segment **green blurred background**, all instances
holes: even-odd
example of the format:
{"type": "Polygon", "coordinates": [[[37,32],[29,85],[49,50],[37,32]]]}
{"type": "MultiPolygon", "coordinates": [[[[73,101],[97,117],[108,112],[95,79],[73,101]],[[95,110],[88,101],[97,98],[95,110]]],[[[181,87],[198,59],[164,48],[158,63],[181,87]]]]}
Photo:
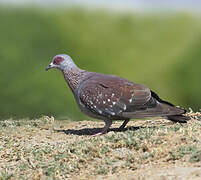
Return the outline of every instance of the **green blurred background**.
{"type": "Polygon", "coordinates": [[[129,13],[111,13],[104,11],[90,11],[77,8],[56,10],[45,8],[10,8],[0,7],[0,14],[0,89],[0,118],[20,118],[24,117],[35,118],[44,115],[53,115],[60,119],[69,118],[76,120],[89,119],[79,111],[72,94],[65,82],[62,75],[58,70],[54,70],[46,72],[45,68],[56,54],[67,53],[73,58],[77,65],[84,69],[109,74],[114,74],[128,79],[135,82],[144,84],[159,94],[161,98],[186,108],[190,107],[198,111],[201,107],[201,20],[200,15],[192,15],[189,13],[169,13],[157,14],[143,13],[139,14],[129,13]]]}

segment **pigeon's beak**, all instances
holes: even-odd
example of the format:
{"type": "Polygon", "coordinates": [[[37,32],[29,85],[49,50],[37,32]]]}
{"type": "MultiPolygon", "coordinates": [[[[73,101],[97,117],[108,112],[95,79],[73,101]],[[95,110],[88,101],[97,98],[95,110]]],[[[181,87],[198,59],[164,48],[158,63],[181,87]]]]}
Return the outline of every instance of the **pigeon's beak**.
{"type": "Polygon", "coordinates": [[[48,65],[45,70],[47,71],[52,68],[54,68],[54,64],[52,63],[48,65]]]}

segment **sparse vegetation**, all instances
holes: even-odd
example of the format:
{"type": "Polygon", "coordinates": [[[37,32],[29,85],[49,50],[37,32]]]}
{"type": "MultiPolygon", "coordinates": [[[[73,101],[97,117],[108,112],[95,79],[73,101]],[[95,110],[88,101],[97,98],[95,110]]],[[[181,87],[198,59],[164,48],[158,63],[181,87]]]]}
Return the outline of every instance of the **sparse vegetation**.
{"type": "Polygon", "coordinates": [[[158,119],[135,121],[131,121],[127,130],[119,132],[117,128],[121,122],[115,122],[112,128],[108,134],[98,137],[91,137],[90,135],[101,129],[93,127],[101,127],[105,123],[87,121],[77,122],[73,122],[69,120],[63,121],[54,120],[54,118],[44,117],[34,120],[10,120],[0,121],[0,179],[58,179],[75,178],[92,179],[96,177],[108,178],[110,176],[126,176],[130,173],[138,177],[143,177],[146,173],[147,168],[151,166],[153,171],[157,167],[170,167],[175,164],[179,167],[188,167],[197,168],[201,166],[201,128],[200,113],[190,113],[193,118],[188,124],[175,124],[167,120],[162,119],[158,119]]]}

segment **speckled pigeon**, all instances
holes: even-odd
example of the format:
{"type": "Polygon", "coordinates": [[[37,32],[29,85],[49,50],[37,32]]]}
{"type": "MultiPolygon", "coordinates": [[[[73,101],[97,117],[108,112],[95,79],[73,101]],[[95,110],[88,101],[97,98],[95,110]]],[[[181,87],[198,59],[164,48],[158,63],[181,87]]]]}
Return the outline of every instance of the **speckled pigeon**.
{"type": "Polygon", "coordinates": [[[159,98],[159,96],[144,85],[134,83],[122,78],[112,75],[107,75],[94,72],[90,72],[85,70],[79,69],[71,58],[71,57],[65,54],[61,54],[55,56],[49,66],[47,66],[46,70],[53,68],[56,68],[62,71],[65,79],[73,93],[77,103],[82,112],[86,114],[91,117],[103,120],[105,123],[105,125],[101,132],[93,135],[96,136],[106,133],[108,129],[111,125],[113,120],[124,120],[123,124],[119,127],[123,129],[129,121],[130,119],[135,118],[153,117],[158,116],[166,117],[173,122],[186,123],[190,118],[183,115],[187,111],[181,108],[176,107],[172,104],[159,98]]]}

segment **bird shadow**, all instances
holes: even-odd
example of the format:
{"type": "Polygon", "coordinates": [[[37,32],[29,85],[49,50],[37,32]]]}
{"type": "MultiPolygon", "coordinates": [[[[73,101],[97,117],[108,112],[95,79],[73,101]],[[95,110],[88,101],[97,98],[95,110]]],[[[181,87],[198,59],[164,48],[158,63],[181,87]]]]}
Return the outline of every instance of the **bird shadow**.
{"type": "MultiPolygon", "coordinates": [[[[62,132],[68,135],[80,135],[78,136],[87,135],[93,135],[97,133],[101,132],[102,128],[84,128],[82,129],[77,130],[73,129],[65,129],[67,130],[59,129],[54,129],[54,132],[62,132]]],[[[135,127],[133,126],[130,127],[122,129],[116,128],[111,128],[107,131],[110,132],[124,132],[128,130],[133,131],[135,131],[142,128],[146,128],[142,126],[135,127]]]]}

